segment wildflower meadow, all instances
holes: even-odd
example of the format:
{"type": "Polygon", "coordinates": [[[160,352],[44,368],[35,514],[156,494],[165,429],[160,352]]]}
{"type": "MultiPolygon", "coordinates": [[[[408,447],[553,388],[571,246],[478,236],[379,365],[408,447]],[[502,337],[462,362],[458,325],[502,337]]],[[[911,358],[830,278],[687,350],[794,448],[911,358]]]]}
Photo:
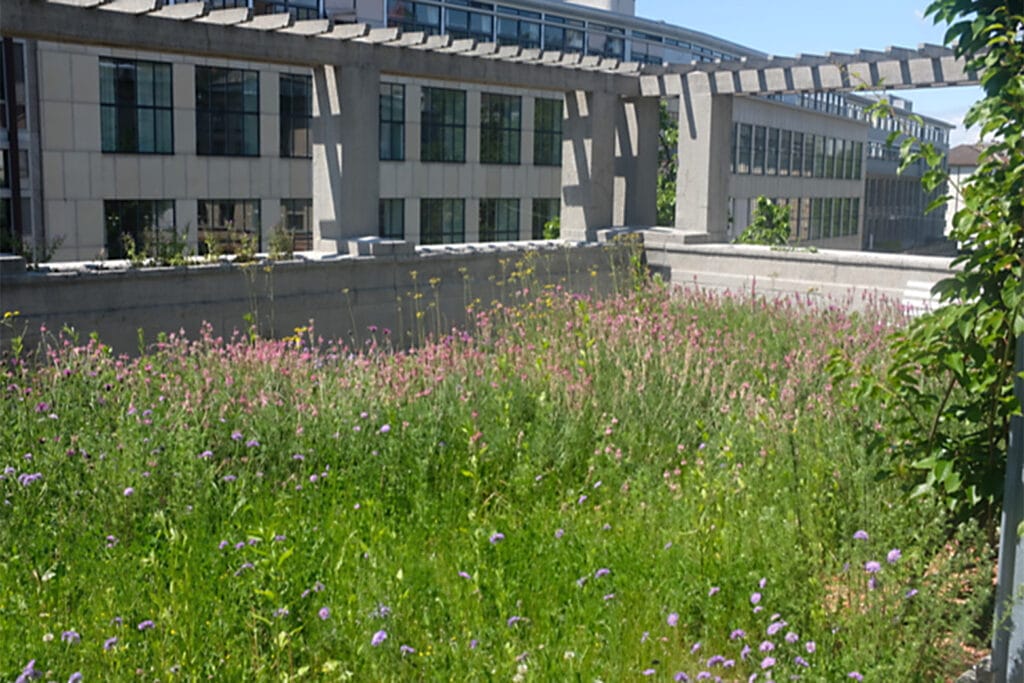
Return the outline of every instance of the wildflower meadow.
{"type": "Polygon", "coordinates": [[[839,352],[854,366],[885,366],[892,332],[906,322],[896,306],[868,302],[861,314],[795,297],[777,300],[652,286],[598,299],[552,288],[520,292],[514,303],[476,310],[471,325],[405,351],[379,328],[358,349],[318,337],[313,325],[284,340],[169,336],[137,357],[119,356],[99,341],[48,335],[36,354],[7,359],[0,406],[0,680],[109,681],[435,681],[943,681],[963,670],[978,627],[983,638],[992,571],[984,530],[955,522],[929,497],[909,498],[914,474],[896,453],[885,405],[864,403],[855,387],[830,379],[829,362],[839,352]]]}

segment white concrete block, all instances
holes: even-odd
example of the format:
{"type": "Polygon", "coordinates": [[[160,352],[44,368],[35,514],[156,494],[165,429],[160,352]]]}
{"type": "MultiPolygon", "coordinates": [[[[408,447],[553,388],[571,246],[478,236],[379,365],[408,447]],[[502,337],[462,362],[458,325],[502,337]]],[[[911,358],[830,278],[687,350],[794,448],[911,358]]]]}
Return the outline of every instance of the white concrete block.
{"type": "Polygon", "coordinates": [[[89,158],[88,153],[80,152],[73,152],[63,154],[64,186],[64,197],[73,200],[85,200],[91,197],[89,158]]]}
{"type": "Polygon", "coordinates": [[[115,180],[116,184],[114,198],[132,199],[140,197],[140,175],[138,157],[133,156],[121,155],[115,158],[115,180]]]}

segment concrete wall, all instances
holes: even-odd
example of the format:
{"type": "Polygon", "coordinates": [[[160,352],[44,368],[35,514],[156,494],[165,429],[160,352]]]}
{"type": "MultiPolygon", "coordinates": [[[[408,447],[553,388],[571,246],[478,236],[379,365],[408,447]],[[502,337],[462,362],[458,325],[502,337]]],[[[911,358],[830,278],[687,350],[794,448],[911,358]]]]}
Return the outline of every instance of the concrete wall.
{"type": "Polygon", "coordinates": [[[932,286],[951,274],[949,258],[899,255],[833,250],[806,251],[742,245],[708,244],[682,244],[676,231],[656,229],[644,231],[645,249],[650,269],[664,280],[679,286],[697,286],[716,290],[751,291],[770,296],[796,294],[809,296],[856,308],[865,307],[872,297],[883,296],[917,311],[936,304],[930,293],[932,286]]]}
{"type": "Polygon", "coordinates": [[[407,347],[431,332],[446,331],[464,323],[467,304],[490,305],[494,300],[511,301],[516,291],[525,286],[538,293],[545,285],[558,285],[575,292],[605,292],[629,270],[624,249],[593,245],[572,248],[551,244],[529,247],[505,244],[426,247],[407,257],[345,258],[331,261],[258,264],[242,267],[225,263],[190,267],[111,271],[73,270],[22,274],[13,259],[0,263],[0,309],[20,312],[13,330],[0,325],[0,349],[9,346],[11,332],[25,334],[27,348],[35,348],[42,324],[53,334],[68,326],[78,331],[83,341],[93,331],[117,352],[135,353],[139,327],[151,343],[159,333],[183,330],[193,338],[204,321],[210,323],[217,335],[247,329],[246,314],[256,317],[261,334],[281,337],[315,319],[318,335],[362,342],[370,325],[391,329],[394,344],[407,347]]]}

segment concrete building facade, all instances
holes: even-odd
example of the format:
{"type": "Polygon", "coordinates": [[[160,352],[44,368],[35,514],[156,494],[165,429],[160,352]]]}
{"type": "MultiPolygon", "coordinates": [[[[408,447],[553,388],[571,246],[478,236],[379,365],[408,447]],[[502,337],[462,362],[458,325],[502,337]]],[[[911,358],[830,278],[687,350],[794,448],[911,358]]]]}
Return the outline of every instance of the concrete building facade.
{"type": "MultiPolygon", "coordinates": [[[[62,239],[56,258],[86,260],[126,256],[125,234],[141,243],[147,230],[176,228],[195,252],[236,250],[243,239],[266,251],[276,230],[289,232],[296,248],[334,252],[348,236],[373,234],[420,244],[540,238],[546,221],[560,215],[568,237],[585,238],[601,226],[653,224],[658,97],[622,97],[599,88],[566,90],[565,79],[532,79],[533,85],[504,85],[497,60],[473,72],[415,76],[413,49],[387,64],[365,63],[337,69],[175,53],[154,43],[154,51],[31,40],[10,41],[23,57],[9,61],[22,85],[17,136],[3,135],[5,156],[28,157],[18,172],[21,183],[0,193],[8,233],[17,221],[21,238],[41,245],[62,239]]],[[[676,226],[720,241],[735,236],[748,224],[755,197],[765,195],[788,204],[795,238],[803,243],[856,249],[861,243],[865,200],[863,170],[869,125],[842,113],[817,111],[804,102],[722,95],[698,104],[713,139],[685,134],[695,127],[692,108],[681,107],[680,176],[676,226]]],[[[375,17],[377,35],[355,24],[351,33],[371,44],[400,36],[389,28],[421,29],[412,42],[473,24],[481,35],[449,42],[451,50],[479,50],[511,40],[511,55],[527,50],[593,65],[630,57],[646,63],[688,58],[691,63],[735,63],[760,53],[719,39],[625,15],[628,3],[600,9],[529,0],[502,6],[453,2],[290,0],[269,3],[218,0],[208,3],[221,20],[238,10],[238,22],[259,12],[284,11],[308,24],[323,16],[334,22],[375,17]],[[559,39],[563,53],[542,51],[559,39]]],[[[332,32],[345,37],[346,24],[333,24],[332,32]]],[[[247,40],[264,40],[253,30],[247,40]]]]}

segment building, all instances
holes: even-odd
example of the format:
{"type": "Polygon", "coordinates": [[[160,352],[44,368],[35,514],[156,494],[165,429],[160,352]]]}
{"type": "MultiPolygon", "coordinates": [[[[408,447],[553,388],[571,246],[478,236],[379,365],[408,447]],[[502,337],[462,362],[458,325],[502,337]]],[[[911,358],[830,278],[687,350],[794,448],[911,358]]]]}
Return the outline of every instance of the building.
{"type": "MultiPolygon", "coordinates": [[[[87,260],[124,257],[157,230],[177,229],[196,253],[234,251],[246,239],[267,251],[276,230],[289,232],[296,248],[329,248],[315,243],[312,214],[314,123],[318,107],[309,69],[159,53],[8,39],[4,40],[4,121],[0,227],[6,235],[43,246],[58,243],[57,259],[87,260]]],[[[420,244],[538,238],[560,208],[564,94],[442,79],[428,80],[382,74],[377,94],[379,123],[379,235],[420,244]]],[[[732,105],[729,173],[727,236],[736,236],[749,222],[754,199],[763,194],[789,205],[794,238],[801,243],[844,248],[861,248],[871,199],[864,194],[871,124],[847,111],[820,106],[830,96],[787,96],[774,98],[741,97],[732,105]]],[[[462,0],[207,0],[210,9],[263,13],[288,12],[299,20],[319,17],[478,41],[615,58],[648,64],[731,61],[765,55],[717,37],[636,17],[629,0],[596,0],[571,4],[554,0],[517,0],[500,4],[462,0]]]]}
{"type": "Polygon", "coordinates": [[[987,146],[980,143],[959,145],[951,149],[948,154],[947,163],[951,184],[950,192],[951,198],[946,206],[945,219],[945,233],[947,237],[954,226],[954,215],[963,207],[963,199],[960,192],[960,187],[978,169],[980,156],[987,146]]]}

